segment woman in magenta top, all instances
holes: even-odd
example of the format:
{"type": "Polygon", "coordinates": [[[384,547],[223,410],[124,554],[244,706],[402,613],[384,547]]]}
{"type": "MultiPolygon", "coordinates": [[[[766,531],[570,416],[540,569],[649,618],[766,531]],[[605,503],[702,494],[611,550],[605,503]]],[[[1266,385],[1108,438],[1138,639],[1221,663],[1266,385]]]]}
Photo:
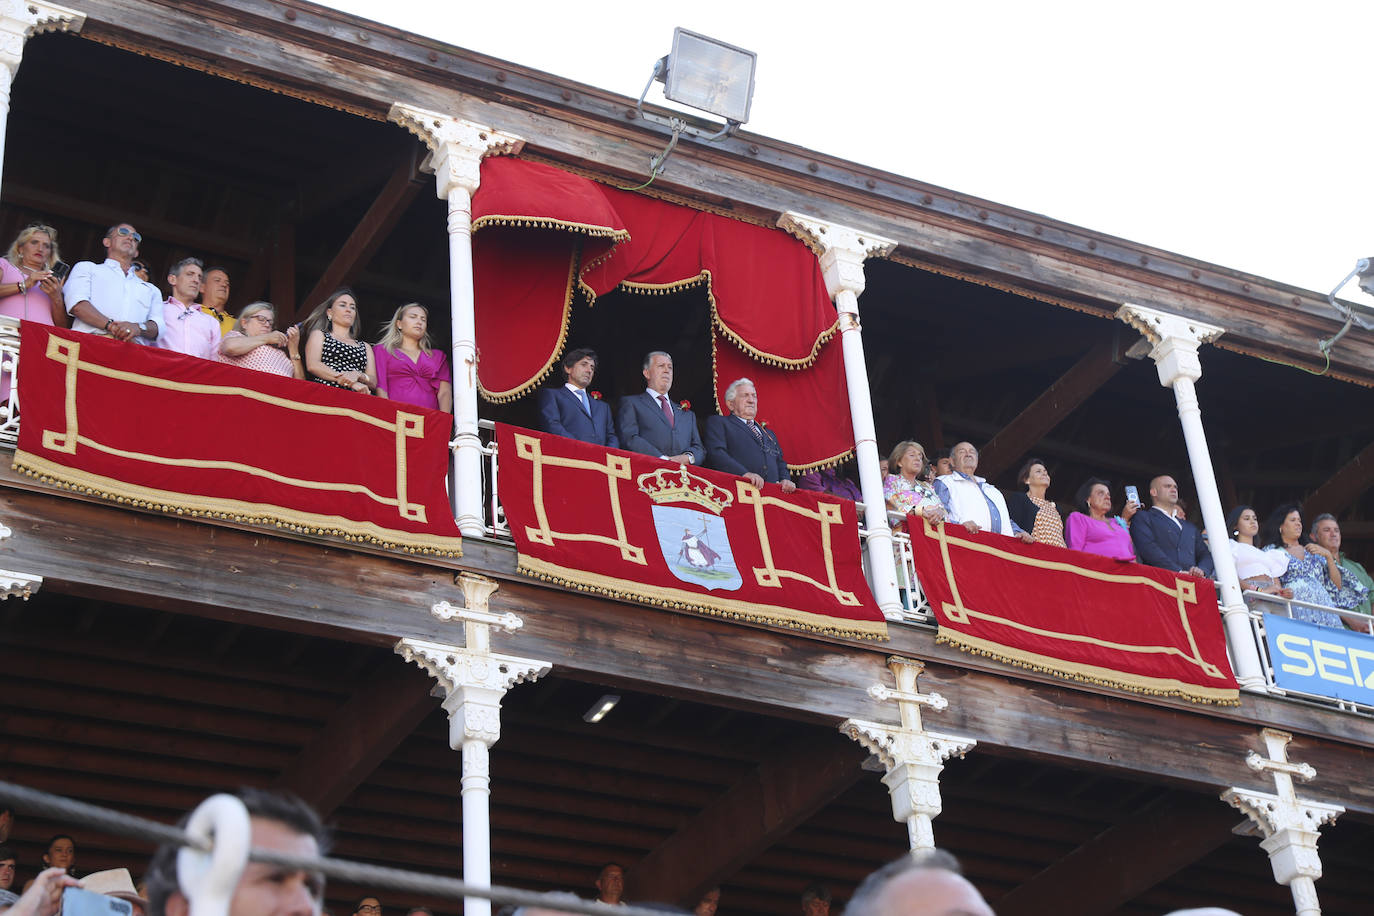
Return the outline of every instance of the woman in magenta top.
{"type": "Polygon", "coordinates": [[[1068,548],[1126,561],[1135,561],[1135,555],[1127,523],[1140,507],[1134,502],[1127,503],[1121,516],[1111,516],[1112,500],[1109,481],[1092,478],[1088,480],[1079,490],[1075,498],[1076,511],[1069,515],[1066,528],[1068,548]]]}
{"type": "Polygon", "coordinates": [[[400,306],[384,330],[381,340],[373,346],[378,380],[378,395],[422,407],[452,412],[451,370],[444,354],[432,348],[427,332],[427,309],[416,303],[400,306]]]}

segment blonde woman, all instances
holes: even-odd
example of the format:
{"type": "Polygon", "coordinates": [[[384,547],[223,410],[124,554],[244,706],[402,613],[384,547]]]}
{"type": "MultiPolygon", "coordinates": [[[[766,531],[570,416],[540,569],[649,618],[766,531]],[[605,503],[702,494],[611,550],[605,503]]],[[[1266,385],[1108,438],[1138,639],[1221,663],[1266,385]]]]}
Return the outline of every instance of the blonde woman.
{"type": "Polygon", "coordinates": [[[66,328],[70,325],[62,295],[63,281],[51,271],[58,260],[57,233],[53,228],[35,222],[22,230],[11,245],[4,259],[0,261],[0,315],[66,328]]]}
{"type": "Polygon", "coordinates": [[[357,339],[361,325],[356,298],[350,289],[344,288],[336,291],[314,310],[302,325],[303,331],[308,335],[305,347],[305,368],[311,381],[370,395],[376,388],[376,372],[372,347],[357,339]]]}
{"type": "Polygon", "coordinates": [[[383,326],[381,339],[373,346],[377,377],[378,393],[387,398],[426,408],[452,413],[452,392],[451,369],[443,352],[433,349],[427,331],[428,310],[416,302],[399,307],[389,323],[383,326]]]}
{"type": "Polygon", "coordinates": [[[293,325],[283,332],[275,330],[275,311],[271,303],[255,302],[245,307],[219,345],[219,360],[228,364],[282,376],[305,379],[305,372],[299,346],[299,329],[293,325]]]}

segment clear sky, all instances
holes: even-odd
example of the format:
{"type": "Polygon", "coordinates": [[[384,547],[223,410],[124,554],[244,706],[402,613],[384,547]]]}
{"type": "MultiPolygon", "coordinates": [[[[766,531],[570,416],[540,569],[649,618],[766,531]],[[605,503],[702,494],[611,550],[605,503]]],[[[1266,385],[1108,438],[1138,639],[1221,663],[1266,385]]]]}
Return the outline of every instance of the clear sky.
{"type": "MultiPolygon", "coordinates": [[[[730,0],[577,3],[540,0],[479,4],[466,0],[332,0],[328,5],[493,56],[630,96],[638,96],[657,58],[669,52],[673,28],[679,25],[758,52],[756,88],[748,130],[1117,236],[1326,293],[1363,257],[1374,255],[1374,173],[1370,156],[1374,130],[1371,6],[1332,0],[1292,2],[1210,0],[1134,2],[849,2],[730,0]]],[[[1345,297],[1362,299],[1352,282],[1345,297]]]]}

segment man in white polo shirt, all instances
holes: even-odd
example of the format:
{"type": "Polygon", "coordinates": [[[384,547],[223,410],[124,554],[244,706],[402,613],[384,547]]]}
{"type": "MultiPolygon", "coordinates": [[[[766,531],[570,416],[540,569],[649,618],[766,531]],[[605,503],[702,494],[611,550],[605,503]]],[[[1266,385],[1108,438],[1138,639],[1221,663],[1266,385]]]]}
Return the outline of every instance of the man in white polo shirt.
{"type": "Polygon", "coordinates": [[[73,330],[107,335],[119,340],[151,345],[158,337],[163,304],[155,288],[141,280],[132,269],[133,261],[137,257],[141,236],[130,223],[120,223],[110,228],[102,241],[109,254],[104,262],[81,261],[74,266],[64,287],[64,294],[67,310],[73,319],[73,330]]]}

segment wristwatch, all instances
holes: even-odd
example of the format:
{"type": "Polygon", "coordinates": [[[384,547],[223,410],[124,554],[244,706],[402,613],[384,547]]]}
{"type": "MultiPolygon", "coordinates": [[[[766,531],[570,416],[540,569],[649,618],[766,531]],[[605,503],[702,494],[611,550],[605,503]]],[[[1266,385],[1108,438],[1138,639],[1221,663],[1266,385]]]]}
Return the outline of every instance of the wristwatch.
{"type": "Polygon", "coordinates": [[[138,325],[140,336],[145,336],[148,329],[148,325],[146,321],[142,321],[138,325]]]}

